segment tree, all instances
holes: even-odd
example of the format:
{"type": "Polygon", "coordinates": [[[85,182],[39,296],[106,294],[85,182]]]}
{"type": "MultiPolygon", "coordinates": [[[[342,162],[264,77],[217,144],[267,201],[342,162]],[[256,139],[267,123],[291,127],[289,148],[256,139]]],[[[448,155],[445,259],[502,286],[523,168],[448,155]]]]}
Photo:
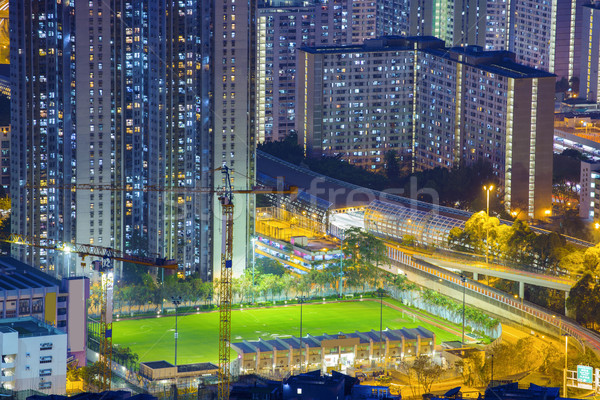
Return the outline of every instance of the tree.
{"type": "Polygon", "coordinates": [[[434,382],[440,379],[441,375],[443,371],[442,367],[432,362],[431,358],[427,356],[419,355],[412,363],[411,368],[414,372],[418,383],[423,387],[424,393],[429,393],[434,382]]]}
{"type": "Polygon", "coordinates": [[[81,367],[79,373],[79,377],[83,382],[84,389],[90,391],[94,388],[98,387],[100,382],[99,378],[101,371],[101,366],[99,362],[96,362],[87,366],[81,367]]]}
{"type": "Polygon", "coordinates": [[[583,255],[583,267],[585,272],[590,272],[598,276],[598,271],[600,264],[600,244],[593,247],[587,248],[583,255]]]}
{"type": "Polygon", "coordinates": [[[398,181],[400,176],[400,165],[398,161],[398,154],[395,150],[391,150],[386,152],[384,157],[385,167],[385,173],[388,179],[392,185],[398,181]]]}
{"type": "Polygon", "coordinates": [[[581,275],[584,271],[584,260],[585,260],[583,251],[573,249],[572,251],[565,254],[560,258],[559,265],[561,269],[569,271],[571,276],[576,276],[581,275]]]}
{"type": "Polygon", "coordinates": [[[304,152],[302,148],[299,144],[298,136],[295,132],[291,132],[285,137],[278,141],[266,141],[258,145],[258,150],[260,150],[292,163],[298,165],[304,160],[304,152]]]}
{"type": "Polygon", "coordinates": [[[569,79],[570,86],[569,90],[572,94],[572,97],[578,97],[580,86],[580,81],[579,77],[575,76],[574,76],[569,79]]]}
{"type": "Polygon", "coordinates": [[[569,83],[566,77],[562,77],[561,79],[556,81],[555,88],[555,92],[558,93],[564,93],[568,91],[569,87],[569,83]]]}
{"type": "Polygon", "coordinates": [[[593,315],[590,315],[590,310],[593,310],[599,306],[598,299],[594,297],[594,287],[596,283],[595,279],[590,272],[586,272],[582,277],[571,289],[566,303],[568,309],[575,315],[575,319],[581,324],[586,325],[593,321],[593,315]]]}
{"type": "Polygon", "coordinates": [[[521,220],[515,220],[512,226],[512,231],[507,244],[509,250],[507,254],[512,260],[527,264],[531,264],[534,262],[532,246],[536,235],[527,224],[527,223],[521,220]]]}
{"type": "Polygon", "coordinates": [[[566,240],[560,235],[554,232],[547,234],[540,234],[535,236],[532,242],[533,250],[541,267],[551,270],[556,270],[559,264],[558,249],[559,249],[566,245],[566,240]]]}
{"type": "Polygon", "coordinates": [[[256,259],[255,272],[257,271],[262,274],[272,274],[281,277],[286,273],[286,269],[283,264],[273,259],[266,257],[261,257],[256,259]]]}

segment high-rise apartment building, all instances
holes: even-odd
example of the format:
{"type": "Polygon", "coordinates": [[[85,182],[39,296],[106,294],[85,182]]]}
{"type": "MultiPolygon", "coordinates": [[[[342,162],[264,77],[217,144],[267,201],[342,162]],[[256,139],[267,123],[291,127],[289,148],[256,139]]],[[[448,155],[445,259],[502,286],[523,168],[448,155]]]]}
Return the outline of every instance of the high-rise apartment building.
{"type": "Polygon", "coordinates": [[[579,95],[591,101],[599,102],[600,83],[600,1],[596,1],[583,7],[582,40],[581,52],[580,79],[580,90],[579,95]]]}
{"type": "Polygon", "coordinates": [[[374,0],[337,0],[326,2],[311,0],[260,0],[258,5],[257,24],[257,108],[256,129],[258,142],[269,140],[279,140],[296,129],[296,73],[298,48],[305,46],[320,46],[362,43],[365,39],[374,37],[376,5],[374,0]]]}
{"type": "Polygon", "coordinates": [[[509,50],[515,53],[517,62],[538,69],[550,72],[568,79],[578,74],[581,47],[582,17],[582,6],[591,0],[543,1],[539,0],[387,0],[378,0],[377,27],[378,35],[402,35],[435,36],[445,41],[446,46],[456,46],[477,45],[489,50],[509,50]]]}
{"type": "MultiPolygon", "coordinates": [[[[213,3],[197,0],[182,2],[131,0],[59,2],[53,4],[16,0],[10,3],[12,105],[11,186],[13,209],[13,232],[38,238],[43,245],[49,239],[117,248],[136,254],[153,253],[176,260],[187,273],[198,271],[204,279],[212,279],[212,258],[213,194],[195,190],[213,185],[213,148],[211,104],[212,66],[211,27],[213,3]],[[60,186],[71,184],[113,185],[123,190],[70,190],[60,186]]],[[[66,255],[58,251],[20,246],[12,250],[18,259],[61,276],[83,273],[75,255],[66,255]]],[[[243,97],[249,88],[243,85],[238,92],[243,97]]]]}
{"type": "Polygon", "coordinates": [[[484,0],[379,0],[377,7],[377,24],[376,31],[378,36],[391,35],[418,36],[434,36],[444,40],[447,46],[476,45],[484,46],[486,42],[486,25],[491,22],[486,19],[488,1],[484,0]]]}
{"type": "Polygon", "coordinates": [[[2,187],[3,192],[6,197],[9,193],[10,183],[10,126],[0,126],[0,169],[1,167],[0,176],[0,184],[2,187]]]}
{"type": "MultiPolygon", "coordinates": [[[[74,240],[76,227],[75,221],[77,207],[75,193],[57,188],[43,188],[39,186],[71,184],[76,181],[76,163],[75,94],[76,90],[75,71],[75,50],[74,3],[60,2],[42,3],[35,1],[10,1],[11,115],[11,199],[12,207],[11,228],[12,232],[35,237],[45,246],[50,238],[69,242],[74,240]]],[[[15,258],[54,274],[65,274],[67,261],[65,256],[57,257],[57,251],[23,246],[13,246],[12,253],[15,258]]]]}
{"type": "Polygon", "coordinates": [[[361,46],[319,47],[303,48],[300,53],[300,65],[304,65],[304,73],[299,75],[299,85],[303,90],[299,116],[304,128],[299,133],[305,139],[312,156],[338,155],[352,163],[371,169],[382,167],[385,151],[395,150],[403,156],[412,156],[413,167],[418,170],[438,167],[450,168],[464,160],[468,165],[480,160],[489,161],[504,191],[504,200],[507,207],[523,210],[531,217],[542,217],[551,204],[551,188],[554,75],[515,63],[513,54],[502,51],[483,51],[480,47],[446,48],[441,40],[430,37],[385,37],[367,42],[361,46]]]}
{"type": "MultiPolygon", "coordinates": [[[[214,152],[213,165],[215,169],[225,164],[231,169],[231,182],[233,189],[249,190],[254,184],[256,132],[256,94],[257,90],[256,69],[257,58],[256,49],[257,38],[255,25],[257,8],[255,0],[241,2],[233,0],[217,0],[214,8],[214,68],[213,73],[214,87],[213,91],[214,105],[214,128],[212,134],[214,152]]],[[[234,276],[241,274],[246,266],[246,262],[251,251],[249,232],[254,232],[254,196],[246,194],[235,194],[233,199],[234,207],[234,236],[232,266],[234,276]]],[[[215,216],[213,248],[213,261],[215,276],[218,276],[221,266],[222,240],[223,226],[220,220],[221,208],[219,201],[215,196],[213,206],[215,216]]],[[[218,171],[214,175],[214,187],[224,187],[226,178],[218,171]]]]}
{"type": "Polygon", "coordinates": [[[559,79],[563,78],[569,79],[578,74],[579,68],[581,46],[582,8],[589,0],[548,1],[530,0],[518,0],[510,3],[510,15],[508,49],[516,54],[516,59],[519,63],[556,74],[559,79]]]}

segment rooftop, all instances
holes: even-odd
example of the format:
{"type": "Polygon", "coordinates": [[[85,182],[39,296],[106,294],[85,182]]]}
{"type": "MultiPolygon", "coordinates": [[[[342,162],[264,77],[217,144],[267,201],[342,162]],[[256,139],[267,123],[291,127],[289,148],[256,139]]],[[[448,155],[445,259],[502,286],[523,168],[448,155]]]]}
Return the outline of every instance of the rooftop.
{"type": "Polygon", "coordinates": [[[413,50],[416,46],[419,50],[458,62],[476,66],[482,69],[499,75],[517,79],[522,78],[532,78],[555,77],[553,74],[516,63],[514,54],[507,51],[488,51],[479,46],[454,47],[450,48],[444,47],[444,42],[432,36],[385,36],[375,39],[367,40],[361,45],[330,46],[316,47],[302,47],[302,51],[313,54],[339,54],[369,52],[404,51],[413,50]]]}
{"type": "Polygon", "coordinates": [[[198,363],[192,364],[178,365],[177,370],[179,373],[186,372],[207,371],[211,371],[216,370],[219,368],[217,365],[211,363],[205,362],[207,363],[198,363]]]}
{"type": "MultiPolygon", "coordinates": [[[[257,348],[262,352],[271,352],[273,347],[278,350],[293,348],[299,348],[300,339],[295,337],[281,339],[269,340],[248,341],[232,343],[235,349],[244,353],[255,353],[257,348]]],[[[368,332],[340,333],[331,335],[325,334],[317,336],[313,336],[308,334],[302,338],[302,345],[310,347],[321,347],[324,340],[330,340],[354,338],[359,338],[361,343],[374,342],[379,343],[380,331],[372,330],[368,332]]],[[[388,339],[392,341],[396,341],[405,338],[405,340],[414,340],[419,336],[422,338],[433,338],[434,334],[430,331],[420,326],[416,328],[392,330],[387,328],[381,332],[381,336],[382,340],[388,339]]]]}
{"type": "Polygon", "coordinates": [[[5,290],[13,290],[39,288],[50,287],[60,287],[60,283],[59,281],[28,265],[10,257],[0,257],[0,291],[5,290]]]}
{"type": "Polygon", "coordinates": [[[166,361],[162,360],[163,361],[157,361],[145,362],[141,363],[152,369],[157,369],[170,368],[174,367],[174,365],[166,361]]]}
{"type": "Polygon", "coordinates": [[[33,337],[65,334],[54,327],[44,322],[33,317],[21,317],[17,318],[8,318],[0,320],[0,333],[8,333],[15,330],[20,338],[27,337],[33,337]]]}

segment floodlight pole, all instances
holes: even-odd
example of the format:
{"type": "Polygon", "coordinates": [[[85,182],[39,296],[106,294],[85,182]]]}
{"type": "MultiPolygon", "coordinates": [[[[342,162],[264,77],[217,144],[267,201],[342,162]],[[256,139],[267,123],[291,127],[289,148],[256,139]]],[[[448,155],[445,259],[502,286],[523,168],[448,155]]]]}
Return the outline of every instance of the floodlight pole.
{"type": "Polygon", "coordinates": [[[567,365],[568,345],[568,337],[569,335],[565,333],[565,363],[563,377],[563,386],[564,390],[563,397],[567,399],[567,365]]]}
{"type": "Polygon", "coordinates": [[[340,299],[343,298],[343,263],[344,259],[343,246],[343,232],[340,238],[340,254],[341,252],[340,259],[340,278],[339,283],[340,289],[339,287],[340,295],[340,299]]]}
{"type": "Polygon", "coordinates": [[[300,304],[300,351],[300,371],[302,374],[303,366],[302,354],[303,348],[303,344],[302,323],[302,315],[303,311],[302,306],[305,301],[305,297],[301,295],[298,299],[298,303],[300,304]]]}
{"type": "Polygon", "coordinates": [[[462,325],[462,345],[466,344],[465,343],[465,306],[466,286],[466,277],[465,275],[461,273],[460,277],[463,284],[463,296],[462,325]]]}
{"type": "Polygon", "coordinates": [[[178,307],[181,303],[182,299],[180,295],[176,297],[171,297],[172,301],[175,306],[176,313],[175,318],[175,336],[174,334],[175,342],[175,349],[174,364],[177,369],[177,351],[178,331],[178,307]]]}
{"type": "Polygon", "coordinates": [[[255,300],[255,293],[254,295],[255,289],[255,249],[256,237],[251,238],[252,248],[252,304],[254,304],[255,300]]]}

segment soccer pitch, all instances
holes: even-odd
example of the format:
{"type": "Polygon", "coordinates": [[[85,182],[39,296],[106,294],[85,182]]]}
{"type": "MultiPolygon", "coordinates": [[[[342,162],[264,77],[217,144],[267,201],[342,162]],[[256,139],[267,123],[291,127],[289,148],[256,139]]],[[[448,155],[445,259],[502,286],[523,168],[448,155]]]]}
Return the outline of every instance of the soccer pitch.
{"type": "MultiPolygon", "coordinates": [[[[302,333],[314,335],[345,333],[374,330],[379,332],[380,322],[380,303],[375,301],[356,301],[339,303],[305,303],[302,308],[302,333]]],[[[174,363],[174,343],[175,318],[173,314],[168,315],[154,318],[118,321],[113,323],[113,343],[122,346],[129,347],[138,354],[140,362],[165,360],[174,363]]],[[[300,336],[300,304],[272,308],[236,310],[232,311],[232,342],[251,341],[260,338],[266,340],[278,337],[300,336]]],[[[177,364],[205,362],[218,362],[219,312],[212,312],[178,316],[178,348],[177,364]]],[[[451,340],[459,340],[460,338],[425,321],[413,320],[413,316],[384,305],[382,316],[384,329],[414,328],[420,325],[436,333],[436,342],[451,340]]]]}

